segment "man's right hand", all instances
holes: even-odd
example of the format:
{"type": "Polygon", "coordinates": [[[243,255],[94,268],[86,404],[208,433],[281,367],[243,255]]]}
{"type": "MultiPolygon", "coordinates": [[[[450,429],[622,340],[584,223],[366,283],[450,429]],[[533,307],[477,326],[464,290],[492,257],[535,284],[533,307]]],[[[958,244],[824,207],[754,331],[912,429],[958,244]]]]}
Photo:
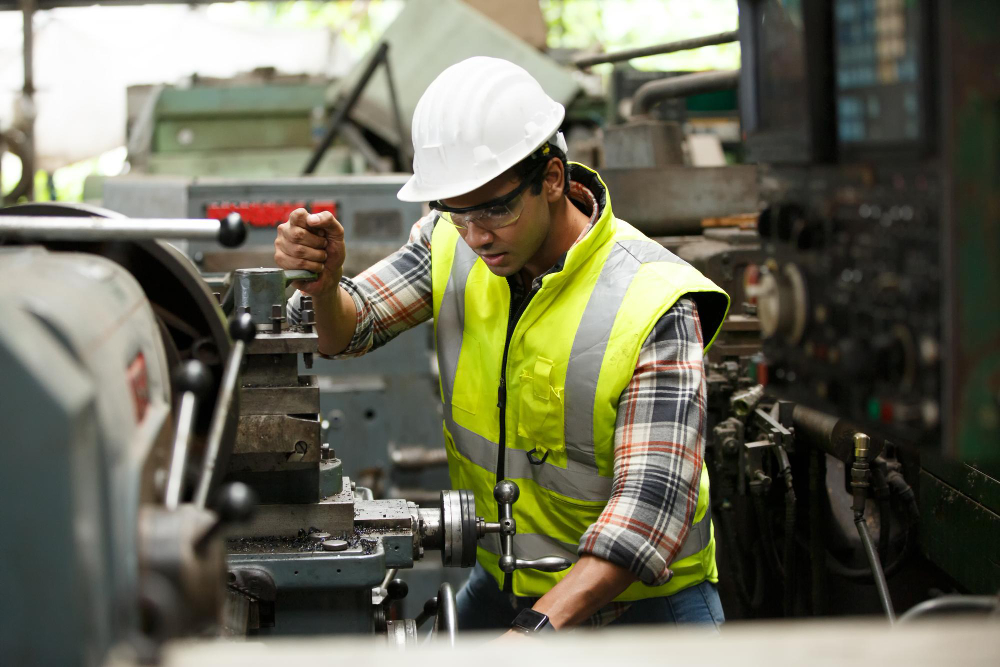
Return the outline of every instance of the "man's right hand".
{"type": "Polygon", "coordinates": [[[278,226],[275,244],[275,261],[278,267],[288,270],[306,270],[319,274],[319,279],[310,282],[296,281],[294,287],[314,297],[336,292],[343,273],[343,265],[346,252],[343,227],[329,211],[312,214],[300,207],[291,213],[288,221],[278,226]]]}

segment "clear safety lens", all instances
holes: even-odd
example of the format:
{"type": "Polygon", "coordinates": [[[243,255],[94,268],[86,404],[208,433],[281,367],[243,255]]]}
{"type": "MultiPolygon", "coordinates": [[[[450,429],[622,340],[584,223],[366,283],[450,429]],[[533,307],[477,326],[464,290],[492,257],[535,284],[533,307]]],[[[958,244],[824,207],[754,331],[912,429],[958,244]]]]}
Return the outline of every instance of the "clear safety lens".
{"type": "Polygon", "coordinates": [[[466,229],[471,224],[481,229],[492,231],[511,225],[519,218],[524,206],[523,197],[519,195],[511,201],[505,204],[492,206],[463,213],[443,212],[442,216],[456,227],[460,229],[466,229]]]}

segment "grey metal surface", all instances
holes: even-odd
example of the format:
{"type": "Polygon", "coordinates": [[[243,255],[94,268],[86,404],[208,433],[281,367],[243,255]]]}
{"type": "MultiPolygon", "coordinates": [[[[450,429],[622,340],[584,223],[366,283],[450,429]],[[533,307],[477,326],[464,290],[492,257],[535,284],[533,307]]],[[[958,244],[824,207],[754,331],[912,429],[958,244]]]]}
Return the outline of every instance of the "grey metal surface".
{"type": "MultiPolygon", "coordinates": [[[[360,480],[386,496],[390,490],[419,488],[437,490],[450,487],[446,465],[394,470],[389,455],[389,446],[442,447],[439,391],[433,357],[430,324],[403,333],[389,344],[361,358],[330,360],[317,358],[311,370],[301,365],[299,374],[314,373],[319,377],[321,416],[330,422],[328,437],[350,478],[360,480]]],[[[104,206],[132,216],[204,217],[209,206],[228,202],[241,203],[266,202],[311,204],[320,201],[335,201],[338,219],[344,227],[348,250],[345,275],[355,275],[405,244],[411,227],[423,214],[422,205],[397,201],[395,195],[408,176],[394,175],[260,179],[177,179],[129,176],[107,179],[104,188],[104,206]],[[177,201],[188,207],[178,211],[177,201]]],[[[274,226],[251,226],[243,248],[229,251],[213,242],[190,242],[189,251],[205,271],[273,265],[274,226]]],[[[278,338],[263,332],[248,346],[248,352],[273,353],[307,352],[313,335],[286,332],[278,338]]]]}
{"type": "Polygon", "coordinates": [[[660,168],[685,164],[683,144],[684,134],[679,122],[652,120],[641,120],[621,125],[607,127],[604,131],[605,168],[602,173],[608,169],[660,168]]]}
{"type": "MultiPolygon", "coordinates": [[[[694,626],[681,626],[671,630],[668,648],[662,626],[605,629],[600,632],[556,632],[539,641],[512,641],[502,644],[484,644],[487,635],[460,637],[456,647],[426,647],[411,660],[428,665],[476,665],[480,667],[507,667],[512,664],[571,664],[577,667],[602,667],[623,662],[623,654],[632,667],[662,667],[668,653],[671,664],[740,665],[747,667],[799,667],[805,663],[817,667],[834,667],[860,662],[871,665],[886,664],[926,667],[961,664],[965,667],[994,667],[1000,659],[1000,639],[995,620],[965,617],[899,627],[888,634],[885,627],[865,619],[823,622],[766,622],[727,624],[717,636],[714,631],[694,626]],[[849,638],[850,657],[845,657],[845,638],[849,638]]],[[[164,659],[164,667],[272,667],[278,659],[287,664],[318,664],[336,656],[338,664],[376,664],[400,660],[395,647],[375,647],[368,637],[349,641],[342,638],[266,642],[263,647],[257,643],[186,642],[172,647],[164,659]]]]}
{"type": "Polygon", "coordinates": [[[151,475],[158,465],[165,466],[170,404],[165,355],[153,312],[137,282],[121,266],[97,256],[12,247],[0,249],[0,425],[0,522],[4,531],[0,581],[4,594],[0,599],[0,641],[4,661],[13,664],[95,664],[102,661],[110,646],[138,630],[138,606],[121,603],[133,599],[139,583],[137,522],[140,497],[151,492],[151,475]],[[142,352],[147,405],[138,417],[126,368],[142,352]],[[58,548],[37,536],[40,525],[61,537],[58,548]],[[60,642],[50,641],[52,627],[59,628],[60,642]],[[31,290],[25,290],[25,276],[31,275],[31,290]]]}
{"type": "Polygon", "coordinates": [[[608,187],[615,214],[650,235],[663,235],[699,232],[703,218],[721,217],[756,212],[760,209],[756,167],[749,165],[720,167],[668,167],[657,169],[603,169],[601,175],[608,187]]]}
{"type": "Polygon", "coordinates": [[[285,280],[283,270],[274,268],[247,268],[235,270],[233,279],[234,305],[238,313],[241,307],[245,312],[249,312],[254,323],[259,327],[263,325],[271,326],[272,306],[279,305],[281,317],[285,318],[285,280]]]}

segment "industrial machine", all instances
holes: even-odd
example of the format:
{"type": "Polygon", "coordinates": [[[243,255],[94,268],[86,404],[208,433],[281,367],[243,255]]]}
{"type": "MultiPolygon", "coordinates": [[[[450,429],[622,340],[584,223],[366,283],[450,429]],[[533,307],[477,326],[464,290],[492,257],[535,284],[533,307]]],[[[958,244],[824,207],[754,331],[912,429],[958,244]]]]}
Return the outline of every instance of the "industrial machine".
{"type": "Polygon", "coordinates": [[[308,303],[303,304],[303,324],[290,326],[283,314],[285,281],[295,278],[279,270],[239,270],[221,304],[192,264],[162,238],[209,239],[234,247],[243,241],[247,231],[236,214],[219,220],[128,219],[87,207],[28,205],[4,209],[0,219],[0,304],[5,315],[0,335],[3,394],[0,412],[5,431],[0,497],[6,534],[16,548],[5,555],[2,645],[15,664],[99,664],[111,659],[154,661],[163,642],[176,637],[219,632],[229,635],[375,633],[399,648],[416,645],[418,622],[434,615],[437,636],[455,642],[454,592],[445,582],[420,618],[403,619],[393,605],[408,589],[394,574],[436,550],[445,566],[471,567],[479,540],[486,540],[506,568],[566,569],[571,563],[559,557],[529,562],[515,558],[512,505],[519,495],[515,483],[501,480],[496,490],[497,507],[477,508],[469,491],[440,491],[438,507],[424,508],[402,499],[377,500],[343,474],[343,465],[321,436],[317,378],[298,375],[299,357],[317,352],[308,303]],[[62,641],[51,642],[39,615],[58,623],[62,641]],[[57,531],[59,548],[36,535],[39,525],[57,531]],[[24,276],[32,276],[38,289],[24,290],[24,276]]]}
{"type": "Polygon", "coordinates": [[[1000,247],[992,236],[1000,168],[995,109],[1000,102],[1000,81],[974,64],[995,61],[1000,50],[996,34],[984,28],[1000,21],[998,6],[972,2],[871,2],[841,0],[794,7],[778,2],[741,2],[742,107],[750,154],[771,164],[760,180],[766,207],[759,224],[765,254],[755,286],[766,360],[756,370],[768,392],[848,419],[902,447],[919,447],[919,491],[921,551],[967,591],[985,593],[1000,590],[1000,568],[993,556],[1000,548],[1000,466],[996,444],[1000,435],[1000,322],[1000,247]],[[799,104],[776,103],[775,89],[799,104]]]}
{"type": "MultiPolygon", "coordinates": [[[[420,205],[398,201],[394,195],[405,180],[402,174],[274,179],[227,179],[132,176],[109,179],[104,185],[104,206],[133,217],[197,218],[204,217],[221,218],[235,211],[248,223],[248,241],[238,249],[228,249],[210,241],[191,240],[180,246],[221,294],[227,289],[226,276],[239,267],[273,267],[275,229],[296,207],[333,212],[344,227],[349,250],[345,266],[346,275],[355,275],[406,244],[411,225],[423,215],[420,205]]],[[[345,473],[382,496],[388,492],[431,503],[448,483],[440,435],[439,399],[430,330],[422,327],[399,336],[392,345],[359,359],[329,360],[315,357],[310,372],[316,374],[320,398],[320,423],[327,422],[330,434],[341,442],[337,449],[346,464],[345,473]]]]}
{"type": "Polygon", "coordinates": [[[709,440],[706,445],[724,605],[728,618],[883,613],[893,621],[896,609],[992,609],[1000,580],[995,554],[1000,550],[998,366],[1000,259],[992,231],[997,203],[999,82],[973,63],[996,61],[1000,48],[995,32],[984,27],[1000,22],[996,7],[970,2],[843,0],[809,3],[740,1],[741,70],[699,73],[646,84],[644,112],[605,133],[605,154],[619,160],[603,173],[617,210],[712,278],[731,294],[735,308],[707,360],[709,440]],[[707,171],[682,164],[676,127],[655,118],[656,102],[736,84],[749,165],[707,171]],[[706,228],[734,211],[742,196],[755,202],[756,232],[706,228]]]}

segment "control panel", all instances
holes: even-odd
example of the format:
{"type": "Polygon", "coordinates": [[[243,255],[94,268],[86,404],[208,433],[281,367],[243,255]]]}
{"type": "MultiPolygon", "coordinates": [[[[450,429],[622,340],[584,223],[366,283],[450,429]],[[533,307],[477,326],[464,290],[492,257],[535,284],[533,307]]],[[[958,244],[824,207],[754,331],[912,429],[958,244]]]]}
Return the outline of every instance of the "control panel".
{"type": "Polygon", "coordinates": [[[884,430],[910,442],[940,443],[942,381],[939,366],[942,343],[942,272],[939,249],[941,242],[938,179],[928,169],[860,169],[856,172],[819,168],[771,174],[782,184],[781,191],[764,194],[775,201],[760,218],[759,230],[767,259],[747,291],[756,298],[764,342],[765,359],[757,373],[771,391],[863,423],[878,423],[884,430]]]}

